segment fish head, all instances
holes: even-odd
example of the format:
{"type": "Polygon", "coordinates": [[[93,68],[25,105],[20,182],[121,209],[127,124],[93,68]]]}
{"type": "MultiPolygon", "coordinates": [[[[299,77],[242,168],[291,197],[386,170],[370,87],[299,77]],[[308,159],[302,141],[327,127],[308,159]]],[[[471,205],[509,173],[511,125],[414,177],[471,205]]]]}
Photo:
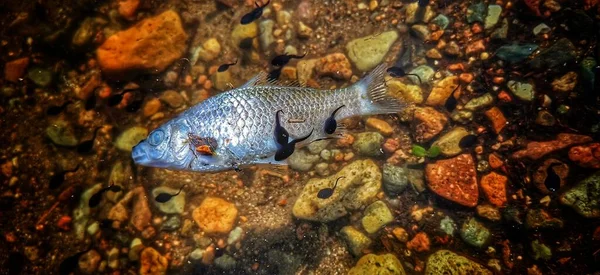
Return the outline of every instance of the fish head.
{"type": "Polygon", "coordinates": [[[165,168],[178,170],[187,169],[194,156],[192,149],[189,143],[189,138],[187,133],[189,133],[189,127],[177,120],[174,120],[162,125],[150,133],[147,138],[139,142],[132,150],[132,158],[136,164],[152,167],[165,168]]]}

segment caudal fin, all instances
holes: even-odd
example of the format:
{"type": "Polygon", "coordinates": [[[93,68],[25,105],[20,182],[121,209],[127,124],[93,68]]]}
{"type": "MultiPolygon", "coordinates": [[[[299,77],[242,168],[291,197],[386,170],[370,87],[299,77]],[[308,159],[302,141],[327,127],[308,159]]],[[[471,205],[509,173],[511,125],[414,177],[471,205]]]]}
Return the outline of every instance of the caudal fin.
{"type": "Polygon", "coordinates": [[[384,114],[400,112],[407,105],[400,102],[387,94],[387,88],[384,77],[386,65],[384,64],[380,64],[365,77],[355,84],[355,86],[359,91],[361,102],[361,115],[367,115],[384,114]]]}

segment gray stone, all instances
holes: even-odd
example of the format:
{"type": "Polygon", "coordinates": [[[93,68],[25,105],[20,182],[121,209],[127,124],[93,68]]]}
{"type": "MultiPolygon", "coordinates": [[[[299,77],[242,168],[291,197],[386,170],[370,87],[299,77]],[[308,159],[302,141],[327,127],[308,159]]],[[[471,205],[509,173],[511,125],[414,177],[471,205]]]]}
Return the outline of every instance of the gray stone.
{"type": "Polygon", "coordinates": [[[467,22],[471,24],[472,23],[477,22],[484,23],[484,19],[486,15],[486,6],[483,2],[479,2],[468,7],[466,16],[467,20],[467,22]]]}
{"type": "Polygon", "coordinates": [[[360,71],[368,71],[374,68],[381,63],[384,58],[393,44],[397,40],[398,36],[396,31],[388,31],[382,33],[355,39],[347,43],[346,48],[349,58],[360,71]]]}
{"type": "Polygon", "coordinates": [[[160,230],[162,231],[171,232],[176,230],[180,228],[181,224],[181,219],[179,216],[175,215],[168,218],[168,219],[161,224],[160,230]]]}
{"type": "Polygon", "coordinates": [[[312,168],[313,164],[317,162],[319,160],[319,156],[310,154],[304,150],[296,150],[288,159],[288,165],[289,163],[291,169],[298,171],[302,171],[304,172],[308,171],[312,168]]]}
{"type": "Polygon", "coordinates": [[[513,94],[518,98],[524,101],[529,101],[533,100],[535,93],[533,85],[529,84],[530,83],[518,82],[513,80],[509,80],[511,81],[508,81],[507,85],[513,94]]]}
{"type": "Polygon", "coordinates": [[[407,169],[407,176],[408,180],[412,187],[415,192],[420,193],[426,190],[426,188],[424,178],[424,171],[421,169],[407,169]]]}
{"type": "Polygon", "coordinates": [[[408,181],[407,172],[404,168],[385,163],[383,166],[383,183],[385,190],[392,194],[398,194],[405,190],[408,185],[408,181]]]}
{"type": "Polygon", "coordinates": [[[524,60],[539,47],[535,44],[510,44],[506,45],[500,47],[496,52],[496,56],[500,59],[508,62],[513,63],[519,62],[524,60]]]}
{"type": "MultiPolygon", "coordinates": [[[[182,190],[179,195],[172,197],[169,201],[162,203],[155,201],[157,200],[152,200],[157,208],[162,212],[168,214],[179,214],[183,213],[185,205],[186,198],[185,197],[186,192],[182,190]]],[[[161,193],[176,194],[180,189],[171,188],[166,186],[160,186],[152,190],[152,194],[153,198],[157,196],[161,193]]]]}
{"type": "Polygon", "coordinates": [[[148,134],[148,130],[144,127],[138,126],[134,126],[129,128],[123,132],[116,138],[115,145],[118,149],[129,152],[131,152],[132,148],[136,145],[142,140],[146,138],[148,134]]]}
{"type": "Polygon", "coordinates": [[[489,240],[491,235],[490,231],[482,224],[474,218],[470,218],[464,222],[461,228],[460,233],[462,239],[467,243],[475,247],[480,248],[484,246],[489,240]]]}
{"type": "Polygon", "coordinates": [[[63,146],[71,147],[77,145],[79,141],[78,140],[70,123],[62,119],[59,119],[52,122],[46,129],[46,134],[54,144],[58,145],[63,146]]]}
{"type": "Polygon", "coordinates": [[[215,259],[214,262],[217,267],[224,270],[230,270],[235,268],[237,264],[236,260],[234,258],[227,254],[222,255],[222,256],[215,259]]]}
{"type": "Polygon", "coordinates": [[[379,156],[383,154],[381,147],[385,138],[378,132],[363,132],[365,133],[360,133],[356,135],[356,139],[352,146],[359,154],[367,156],[375,157],[379,156]]]}
{"type": "MultiPolygon", "coordinates": [[[[414,74],[418,75],[424,84],[429,83],[430,83],[432,78],[435,73],[435,71],[430,67],[426,65],[420,65],[410,71],[410,74],[414,74]]],[[[418,80],[419,80],[417,77],[413,76],[408,76],[414,84],[415,83],[419,83],[418,80]]]]}
{"type": "Polygon", "coordinates": [[[495,26],[497,23],[501,15],[502,11],[502,7],[498,5],[489,5],[488,8],[488,13],[485,19],[485,24],[484,22],[485,29],[489,29],[495,26]]]}
{"type": "Polygon", "coordinates": [[[576,48],[571,41],[566,38],[561,38],[556,42],[548,48],[544,49],[530,61],[530,64],[533,68],[538,69],[555,68],[553,67],[561,66],[565,63],[575,60],[576,56],[576,48]]]}

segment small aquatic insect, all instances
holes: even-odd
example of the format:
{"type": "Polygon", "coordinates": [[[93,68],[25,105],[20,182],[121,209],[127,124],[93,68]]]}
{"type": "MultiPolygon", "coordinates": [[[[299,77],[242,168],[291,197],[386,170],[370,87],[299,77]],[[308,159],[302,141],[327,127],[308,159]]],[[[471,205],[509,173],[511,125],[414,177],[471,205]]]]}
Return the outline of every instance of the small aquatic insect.
{"type": "Polygon", "coordinates": [[[386,70],[390,75],[391,76],[396,78],[401,77],[410,76],[414,76],[418,79],[420,84],[422,85],[422,81],[419,75],[415,74],[409,74],[405,72],[402,68],[393,66],[395,67],[391,67],[386,70]]]}
{"type": "Polygon", "coordinates": [[[91,248],[88,249],[77,253],[69,257],[62,261],[59,267],[59,274],[62,275],[67,275],[73,273],[78,266],[80,257],[91,250],[91,248]]]}
{"type": "Polygon", "coordinates": [[[430,0],[418,0],[418,6],[421,7],[425,7],[429,5],[430,0]]]}
{"type": "Polygon", "coordinates": [[[286,159],[294,153],[296,144],[301,142],[307,139],[311,136],[314,131],[314,128],[309,134],[301,138],[295,139],[288,143],[284,145],[280,145],[280,149],[276,151],[274,158],[275,161],[282,161],[286,159]]]}
{"type": "Polygon", "coordinates": [[[262,16],[264,7],[265,7],[270,4],[270,0],[267,3],[261,6],[256,2],[255,1],[256,8],[254,9],[250,12],[244,15],[241,19],[240,24],[244,25],[248,24],[256,20],[262,16]]]}
{"type": "Polygon", "coordinates": [[[334,188],[326,188],[322,189],[318,192],[317,197],[321,199],[326,199],[332,196],[337,186],[339,180],[346,177],[344,177],[343,176],[338,178],[337,179],[333,187],[334,188]]]}
{"type": "Polygon", "coordinates": [[[302,54],[304,55],[295,55],[285,54],[277,56],[271,61],[271,64],[274,66],[281,67],[287,64],[288,64],[291,59],[300,59],[306,56],[306,53],[302,54]]]}
{"type": "Polygon", "coordinates": [[[289,138],[289,134],[287,130],[281,126],[279,113],[284,111],[278,110],[276,113],[276,120],[275,133],[275,138],[277,143],[282,146],[286,146],[288,144],[289,138]]]}
{"type": "Polygon", "coordinates": [[[550,191],[552,192],[556,192],[560,187],[561,178],[560,177],[555,171],[554,167],[559,166],[562,164],[560,163],[553,163],[548,166],[547,171],[547,176],[544,182],[545,187],[550,191]]]}
{"type": "Polygon", "coordinates": [[[463,148],[468,148],[474,145],[477,140],[477,136],[473,134],[471,134],[464,136],[459,142],[459,147],[465,149],[463,148]]]}
{"type": "Polygon", "coordinates": [[[79,168],[79,163],[74,169],[70,170],[62,170],[57,172],[50,178],[49,183],[49,188],[51,189],[55,189],[59,187],[64,181],[64,176],[65,178],[66,173],[74,172],[78,170],[79,168]]]}
{"type": "Polygon", "coordinates": [[[100,128],[101,127],[97,127],[95,130],[93,135],[92,138],[82,142],[77,145],[77,152],[80,153],[86,153],[90,151],[93,147],[94,141],[96,137],[97,133],[100,128]]]}
{"type": "Polygon", "coordinates": [[[332,134],[336,131],[337,127],[337,122],[335,118],[336,113],[343,107],[345,107],[345,105],[343,105],[339,107],[332,112],[331,116],[326,119],[324,127],[324,132],[328,134],[332,134]]]}
{"type": "Polygon", "coordinates": [[[110,183],[112,184],[107,187],[103,188],[93,195],[91,197],[88,202],[88,206],[92,208],[93,208],[99,205],[101,201],[102,197],[103,194],[108,191],[114,192],[118,192],[122,191],[122,188],[118,185],[114,185],[114,183],[110,183]]]}
{"type": "Polygon", "coordinates": [[[232,63],[228,63],[220,65],[217,70],[219,72],[223,72],[227,70],[230,66],[235,65],[236,65],[238,61],[237,59],[232,63]]]}
{"type": "Polygon", "coordinates": [[[454,95],[460,86],[459,84],[452,92],[446,101],[444,105],[447,110],[447,111],[452,112],[456,107],[458,102],[454,95]]]}
{"type": "Polygon", "coordinates": [[[63,111],[66,107],[68,105],[74,102],[70,101],[65,101],[63,104],[59,105],[52,106],[47,109],[46,112],[47,115],[51,115],[52,116],[57,115],[63,111]]]}
{"type": "Polygon", "coordinates": [[[159,194],[155,197],[155,201],[160,203],[164,203],[169,201],[172,197],[179,195],[182,190],[186,185],[183,185],[179,190],[177,193],[173,194],[166,193],[164,192],[159,194]]]}

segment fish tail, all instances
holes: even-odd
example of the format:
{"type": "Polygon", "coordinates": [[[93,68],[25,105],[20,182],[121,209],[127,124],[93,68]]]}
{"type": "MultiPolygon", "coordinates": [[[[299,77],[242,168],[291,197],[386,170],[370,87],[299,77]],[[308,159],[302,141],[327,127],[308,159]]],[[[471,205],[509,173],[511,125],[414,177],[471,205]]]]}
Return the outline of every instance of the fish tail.
{"type": "Polygon", "coordinates": [[[384,79],[386,64],[380,64],[365,77],[355,84],[355,87],[359,93],[361,104],[361,115],[369,115],[395,113],[400,112],[406,105],[400,102],[387,94],[387,86],[384,79]]]}

